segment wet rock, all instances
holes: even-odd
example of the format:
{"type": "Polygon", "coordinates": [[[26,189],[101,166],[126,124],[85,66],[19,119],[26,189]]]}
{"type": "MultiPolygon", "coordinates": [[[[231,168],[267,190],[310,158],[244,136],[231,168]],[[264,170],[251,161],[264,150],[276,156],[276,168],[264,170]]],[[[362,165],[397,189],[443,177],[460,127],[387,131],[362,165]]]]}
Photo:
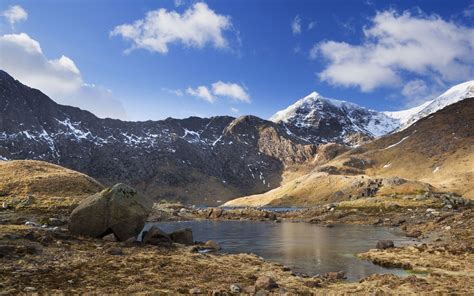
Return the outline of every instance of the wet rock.
{"type": "Polygon", "coordinates": [[[255,289],[256,291],[263,290],[271,290],[279,287],[279,286],[275,281],[274,279],[268,276],[262,276],[258,277],[255,283],[255,289]]]}
{"type": "Polygon", "coordinates": [[[376,248],[382,250],[390,248],[394,248],[394,242],[391,240],[379,240],[377,243],[376,248]]]}
{"type": "Polygon", "coordinates": [[[345,273],[343,271],[340,271],[336,272],[329,272],[323,275],[323,277],[331,281],[334,281],[344,279],[346,278],[345,273]]]}
{"type": "Polygon", "coordinates": [[[143,228],[150,209],[151,205],[147,200],[138,195],[136,190],[124,184],[117,184],[112,187],[106,189],[101,192],[91,196],[84,200],[72,213],[70,217],[69,228],[70,232],[77,235],[83,235],[98,238],[113,232],[120,241],[124,241],[131,237],[138,235],[143,228]]]}
{"type": "Polygon", "coordinates": [[[181,229],[176,231],[169,234],[169,236],[173,242],[186,245],[190,245],[194,244],[193,235],[192,230],[188,228],[184,228],[186,229],[181,229]]]}
{"type": "Polygon", "coordinates": [[[172,240],[168,235],[168,234],[164,232],[156,226],[152,226],[149,230],[144,232],[142,242],[145,244],[147,244],[165,246],[171,246],[172,244],[172,240]]]}
{"type": "Polygon", "coordinates": [[[204,245],[204,248],[206,248],[214,250],[221,250],[221,246],[217,243],[211,240],[207,241],[204,245]]]}

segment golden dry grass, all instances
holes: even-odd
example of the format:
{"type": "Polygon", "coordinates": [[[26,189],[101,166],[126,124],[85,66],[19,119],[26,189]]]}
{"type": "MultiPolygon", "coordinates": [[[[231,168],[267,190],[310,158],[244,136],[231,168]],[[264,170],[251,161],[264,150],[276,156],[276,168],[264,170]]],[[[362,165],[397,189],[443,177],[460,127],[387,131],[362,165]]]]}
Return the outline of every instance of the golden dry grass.
{"type": "Polygon", "coordinates": [[[42,161],[24,160],[17,160],[13,161],[0,161],[0,199],[9,202],[24,199],[29,196],[34,196],[34,202],[30,206],[67,206],[76,203],[85,196],[95,193],[103,189],[102,185],[92,178],[84,174],[56,165],[42,161]]]}

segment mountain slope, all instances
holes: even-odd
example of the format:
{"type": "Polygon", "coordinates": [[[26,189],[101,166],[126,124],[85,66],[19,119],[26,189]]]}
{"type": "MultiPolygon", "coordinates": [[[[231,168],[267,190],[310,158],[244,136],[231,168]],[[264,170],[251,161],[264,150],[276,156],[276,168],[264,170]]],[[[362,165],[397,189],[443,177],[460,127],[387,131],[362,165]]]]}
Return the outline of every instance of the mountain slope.
{"type": "Polygon", "coordinates": [[[398,121],[380,112],[364,108],[352,103],[326,98],[314,92],[309,95],[299,100],[294,104],[285,109],[274,114],[270,119],[271,121],[282,124],[288,129],[290,133],[295,135],[306,142],[319,144],[333,142],[351,145],[357,145],[376,137],[383,135],[392,131],[398,127],[398,121]]]}
{"type": "Polygon", "coordinates": [[[436,98],[426,102],[416,107],[407,110],[392,112],[382,112],[388,116],[397,119],[399,122],[399,130],[406,128],[417,121],[432,114],[445,107],[465,99],[474,97],[474,79],[454,86],[436,98]]]}
{"type": "Polygon", "coordinates": [[[91,113],[72,107],[59,105],[38,90],[32,89],[15,80],[4,72],[0,72],[0,159],[37,159],[54,163],[86,173],[107,185],[117,182],[129,183],[153,198],[177,199],[186,202],[212,204],[240,195],[264,192],[281,184],[283,168],[314,158],[315,147],[307,144],[286,132],[280,125],[250,116],[235,118],[224,116],[209,118],[168,119],[159,121],[131,122],[109,119],[99,119],[91,113]]]}
{"type": "Polygon", "coordinates": [[[452,87],[438,97],[413,108],[405,110],[392,112],[381,112],[365,108],[349,102],[326,98],[315,92],[299,100],[289,107],[274,114],[270,120],[283,125],[293,134],[304,141],[317,144],[332,142],[340,143],[353,146],[361,144],[367,141],[410,126],[417,121],[432,114],[441,109],[469,97],[474,97],[474,81],[469,81],[452,87]]]}
{"type": "Polygon", "coordinates": [[[102,190],[103,186],[95,180],[84,174],[42,161],[20,160],[14,161],[0,161],[0,193],[2,200],[8,204],[14,204],[30,196],[34,199],[29,201],[33,207],[65,206],[78,204],[82,198],[102,190]]]}
{"type": "Polygon", "coordinates": [[[428,191],[454,192],[465,197],[474,199],[474,98],[468,98],[446,107],[429,116],[422,119],[402,131],[385,136],[372,142],[350,150],[333,159],[315,167],[311,173],[291,181],[275,189],[263,194],[244,197],[230,201],[225,205],[234,206],[293,205],[311,205],[325,202],[346,200],[356,196],[363,196],[417,193],[428,191]]]}

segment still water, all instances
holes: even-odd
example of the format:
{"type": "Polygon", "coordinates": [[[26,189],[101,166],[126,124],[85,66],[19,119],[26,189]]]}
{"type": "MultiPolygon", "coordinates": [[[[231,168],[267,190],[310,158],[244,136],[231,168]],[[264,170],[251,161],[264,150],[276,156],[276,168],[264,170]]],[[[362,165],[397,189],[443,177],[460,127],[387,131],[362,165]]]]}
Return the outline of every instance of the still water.
{"type": "Polygon", "coordinates": [[[375,273],[389,273],[401,275],[407,274],[402,269],[390,269],[381,267],[364,260],[357,259],[354,255],[374,248],[379,239],[388,239],[393,240],[396,246],[410,243],[409,239],[404,237],[402,233],[392,228],[381,227],[346,225],[337,225],[331,228],[307,223],[238,221],[214,221],[204,220],[201,221],[167,222],[151,223],[146,225],[145,230],[155,224],[167,233],[182,228],[191,228],[196,241],[214,240],[221,245],[224,253],[254,253],[270,261],[277,262],[290,267],[295,271],[305,273],[311,276],[331,271],[344,271],[348,279],[354,281],[375,273]]]}

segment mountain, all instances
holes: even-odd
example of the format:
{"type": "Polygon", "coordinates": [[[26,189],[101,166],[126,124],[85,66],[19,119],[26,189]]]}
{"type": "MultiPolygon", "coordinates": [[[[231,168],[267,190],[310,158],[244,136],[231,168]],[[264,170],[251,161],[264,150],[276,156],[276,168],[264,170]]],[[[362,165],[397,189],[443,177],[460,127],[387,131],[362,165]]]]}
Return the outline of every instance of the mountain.
{"type": "Polygon", "coordinates": [[[392,112],[382,112],[386,115],[397,120],[399,125],[398,130],[406,128],[417,121],[432,114],[445,107],[465,99],[474,97],[474,79],[454,86],[449,89],[438,97],[432,100],[426,102],[416,107],[407,110],[392,112]]]}
{"type": "Polygon", "coordinates": [[[287,108],[274,114],[269,120],[283,125],[291,134],[308,143],[317,143],[319,144],[332,142],[350,145],[357,145],[395,130],[398,126],[398,120],[388,116],[383,113],[365,108],[352,103],[326,98],[315,92],[313,92],[287,108]]]}
{"type": "Polygon", "coordinates": [[[385,136],[337,155],[332,159],[328,158],[316,163],[311,172],[263,194],[244,197],[230,201],[225,205],[232,206],[297,205],[309,205],[346,200],[359,196],[390,196],[394,194],[418,194],[429,191],[452,192],[474,200],[474,95],[445,107],[427,117],[422,118],[403,130],[385,136]]]}
{"type": "MultiPolygon", "coordinates": [[[[369,110],[351,103],[324,98],[315,92],[272,117],[272,122],[253,116],[244,116],[237,118],[222,116],[207,118],[168,119],[156,121],[132,122],[110,119],[101,119],[89,112],[74,107],[59,105],[38,90],[27,87],[4,72],[0,70],[0,160],[13,160],[30,159],[51,162],[86,174],[107,185],[119,182],[128,183],[152,198],[178,200],[189,203],[215,205],[236,197],[263,193],[280,186],[310,171],[314,166],[343,153],[347,148],[341,145],[360,145],[402,127],[402,118],[409,118],[398,113],[391,114],[369,110]]],[[[453,91],[431,102],[416,112],[409,113],[412,117],[404,123],[412,123],[431,112],[466,96],[466,88],[455,87],[453,91]]]]}
{"type": "Polygon", "coordinates": [[[340,143],[352,146],[361,144],[392,132],[404,129],[421,119],[430,115],[443,108],[466,98],[474,97],[474,81],[470,81],[454,86],[438,97],[411,109],[393,112],[382,112],[368,109],[349,102],[326,98],[315,92],[299,100],[289,107],[274,114],[269,120],[283,125],[290,133],[308,143],[319,144],[331,142],[340,143]]]}
{"type": "Polygon", "coordinates": [[[263,192],[280,185],[284,168],[313,159],[316,147],[288,134],[282,126],[253,116],[245,116],[238,118],[223,116],[208,118],[167,119],[158,121],[130,122],[111,119],[101,119],[89,112],[74,107],[59,105],[38,90],[27,87],[0,70],[0,160],[26,159],[43,160],[85,173],[107,185],[118,182],[128,183],[155,199],[173,199],[193,203],[215,204],[237,196],[263,192]]]}

